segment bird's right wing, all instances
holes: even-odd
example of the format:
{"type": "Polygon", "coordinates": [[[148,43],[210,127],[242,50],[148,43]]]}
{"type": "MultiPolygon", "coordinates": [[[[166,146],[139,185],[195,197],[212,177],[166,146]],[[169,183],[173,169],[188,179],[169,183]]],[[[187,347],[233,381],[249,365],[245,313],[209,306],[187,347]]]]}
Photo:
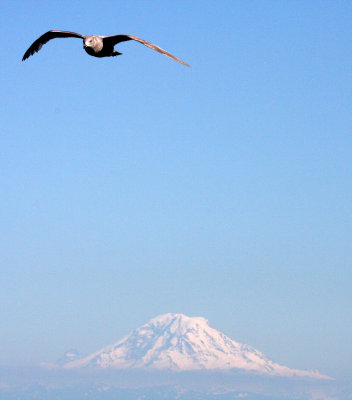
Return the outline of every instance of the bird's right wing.
{"type": "Polygon", "coordinates": [[[40,50],[44,44],[45,44],[49,41],[55,38],[64,38],[71,37],[84,39],[86,35],[82,35],[72,32],[68,31],[52,30],[47,32],[40,37],[35,41],[32,44],[25,53],[22,59],[22,61],[26,60],[29,57],[40,50]]]}
{"type": "Polygon", "coordinates": [[[107,36],[103,37],[103,41],[108,41],[115,45],[122,42],[132,40],[136,41],[162,54],[166,55],[166,56],[187,66],[190,67],[190,65],[166,51],[158,46],[138,37],[137,37],[133,35],[129,35],[119,34],[121,35],[107,36]]]}

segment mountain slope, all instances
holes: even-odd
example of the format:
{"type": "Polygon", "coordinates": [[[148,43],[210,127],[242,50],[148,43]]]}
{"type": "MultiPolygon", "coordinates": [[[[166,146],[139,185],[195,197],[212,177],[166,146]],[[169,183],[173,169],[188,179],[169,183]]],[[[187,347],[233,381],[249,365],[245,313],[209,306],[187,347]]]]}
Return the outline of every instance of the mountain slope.
{"type": "Polygon", "coordinates": [[[318,372],[297,370],[291,369],[273,362],[258,351],[250,346],[236,342],[224,334],[210,327],[207,320],[201,317],[191,318],[181,314],[169,313],[156,317],[115,344],[109,346],[89,356],[67,362],[63,367],[69,369],[84,367],[94,367],[124,369],[132,368],[182,371],[199,370],[227,370],[234,369],[254,373],[276,376],[296,376],[323,379],[330,379],[318,372]]]}

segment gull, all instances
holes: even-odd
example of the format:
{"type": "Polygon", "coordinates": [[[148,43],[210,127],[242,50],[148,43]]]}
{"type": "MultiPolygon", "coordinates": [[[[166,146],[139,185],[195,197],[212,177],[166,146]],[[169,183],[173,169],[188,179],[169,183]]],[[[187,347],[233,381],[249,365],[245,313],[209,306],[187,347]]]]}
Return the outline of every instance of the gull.
{"type": "Polygon", "coordinates": [[[153,44],[142,39],[136,36],[123,34],[110,36],[88,35],[82,35],[74,32],[57,30],[50,30],[34,41],[24,54],[22,61],[25,60],[41,49],[44,44],[53,39],[58,38],[66,38],[70,37],[83,39],[83,49],[90,55],[96,57],[113,57],[123,54],[114,50],[114,46],[122,42],[132,40],[136,41],[162,54],[163,54],[180,63],[190,67],[187,63],[176,57],[170,53],[153,44]]]}

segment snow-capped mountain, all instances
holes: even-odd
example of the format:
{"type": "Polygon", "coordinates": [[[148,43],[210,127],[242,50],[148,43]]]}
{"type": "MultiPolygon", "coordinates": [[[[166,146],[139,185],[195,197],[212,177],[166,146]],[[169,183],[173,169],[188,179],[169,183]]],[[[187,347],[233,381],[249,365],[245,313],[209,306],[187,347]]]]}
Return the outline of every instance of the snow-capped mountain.
{"type": "Polygon", "coordinates": [[[236,342],[224,334],[209,326],[208,321],[201,317],[188,317],[182,314],[168,313],[157,317],[135,330],[118,342],[88,356],[70,360],[62,366],[66,369],[72,369],[84,367],[94,367],[124,369],[146,369],[184,371],[201,370],[235,370],[266,375],[291,377],[295,376],[322,379],[330,379],[316,371],[305,371],[293,369],[280,365],[270,360],[259,351],[250,346],[236,342]]]}

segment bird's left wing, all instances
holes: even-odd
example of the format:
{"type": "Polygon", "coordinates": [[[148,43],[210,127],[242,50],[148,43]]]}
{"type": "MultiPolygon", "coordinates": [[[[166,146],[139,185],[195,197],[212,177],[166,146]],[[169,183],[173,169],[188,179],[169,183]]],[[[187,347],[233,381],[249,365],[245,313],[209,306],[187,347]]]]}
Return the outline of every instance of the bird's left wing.
{"type": "Polygon", "coordinates": [[[126,35],[120,34],[122,35],[108,36],[104,36],[103,38],[104,42],[107,41],[114,45],[115,45],[121,42],[132,40],[136,41],[156,51],[169,57],[174,60],[179,62],[189,67],[190,67],[190,65],[168,52],[157,46],[138,37],[131,35],[126,35]]]}
{"type": "Polygon", "coordinates": [[[55,38],[65,38],[69,37],[80,38],[84,39],[86,36],[74,32],[66,31],[54,30],[52,30],[47,32],[40,37],[34,42],[32,44],[25,53],[22,59],[22,61],[26,60],[29,57],[40,50],[44,44],[45,44],[49,41],[55,38]]]}

